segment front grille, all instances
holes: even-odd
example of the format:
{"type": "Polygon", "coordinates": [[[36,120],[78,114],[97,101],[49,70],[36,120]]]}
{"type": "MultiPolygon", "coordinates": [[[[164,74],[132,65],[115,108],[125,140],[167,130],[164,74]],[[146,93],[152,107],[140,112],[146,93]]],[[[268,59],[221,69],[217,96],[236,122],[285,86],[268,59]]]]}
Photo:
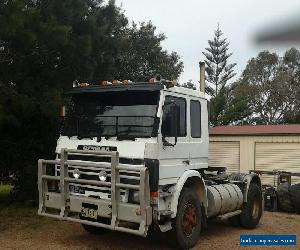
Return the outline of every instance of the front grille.
{"type": "MultiPolygon", "coordinates": [[[[106,172],[107,173],[107,177],[106,181],[111,183],[111,172],[106,169],[102,169],[100,168],[96,170],[92,170],[75,166],[71,166],[73,167],[68,167],[68,174],[70,178],[74,178],[73,173],[76,168],[80,171],[80,175],[79,179],[92,180],[99,181],[99,174],[102,170],[106,172]]],[[[129,184],[138,185],[139,183],[139,174],[131,172],[125,171],[120,171],[120,181],[125,184],[129,184]]],[[[58,164],[56,171],[58,177],[60,174],[60,167],[58,164]]]]}
{"type": "MultiPolygon", "coordinates": [[[[72,190],[69,191],[72,193],[76,193],[76,195],[83,195],[103,199],[111,199],[111,192],[110,187],[98,186],[87,185],[71,183],[68,186],[72,186],[72,190]],[[73,190],[77,190],[76,192],[73,190]],[[77,188],[75,189],[73,187],[77,188]]],[[[79,170],[80,175],[79,179],[99,181],[99,175],[100,171],[104,171],[107,173],[107,177],[106,182],[111,182],[111,170],[106,168],[96,167],[89,168],[78,166],[76,164],[68,167],[68,175],[70,178],[74,178],[73,173],[75,169],[79,170]]],[[[85,155],[68,155],[68,160],[77,162],[89,162],[98,163],[98,162],[108,163],[112,162],[110,157],[101,157],[85,155]]],[[[120,170],[119,173],[121,183],[135,185],[139,185],[139,173],[130,171],[120,170]]],[[[144,161],[140,159],[135,159],[119,158],[120,164],[128,164],[133,165],[132,167],[134,170],[134,165],[141,165],[144,161]]],[[[125,202],[128,200],[129,190],[120,189],[121,199],[125,202]]],[[[60,165],[56,165],[56,176],[60,176],[60,165]]],[[[57,155],[57,160],[60,160],[60,154],[57,155]]]]}

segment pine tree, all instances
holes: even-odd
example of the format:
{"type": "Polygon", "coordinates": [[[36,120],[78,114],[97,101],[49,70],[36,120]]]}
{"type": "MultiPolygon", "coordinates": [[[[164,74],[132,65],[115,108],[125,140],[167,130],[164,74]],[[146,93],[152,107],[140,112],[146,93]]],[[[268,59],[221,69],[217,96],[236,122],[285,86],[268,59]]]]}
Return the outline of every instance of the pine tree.
{"type": "Polygon", "coordinates": [[[180,86],[182,87],[191,89],[196,90],[196,85],[192,82],[191,78],[188,82],[184,83],[181,85],[180,86]]]}
{"type": "Polygon", "coordinates": [[[237,74],[233,72],[236,65],[236,63],[229,64],[228,59],[233,55],[229,51],[229,43],[226,38],[222,38],[223,34],[218,24],[218,29],[214,32],[214,36],[213,40],[208,40],[209,48],[204,49],[207,51],[201,53],[205,56],[206,70],[206,79],[209,84],[206,88],[206,92],[212,96],[212,97],[216,97],[226,85],[230,79],[231,79],[237,74]]]}

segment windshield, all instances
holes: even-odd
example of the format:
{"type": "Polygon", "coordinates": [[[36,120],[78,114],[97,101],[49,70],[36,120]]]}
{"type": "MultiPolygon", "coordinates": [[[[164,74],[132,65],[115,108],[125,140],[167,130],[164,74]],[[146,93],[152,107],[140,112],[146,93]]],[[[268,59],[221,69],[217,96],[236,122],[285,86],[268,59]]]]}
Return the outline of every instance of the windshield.
{"type": "Polygon", "coordinates": [[[115,92],[97,93],[79,94],[73,96],[70,104],[67,109],[67,115],[62,133],[62,135],[84,137],[111,137],[115,136],[120,137],[147,137],[156,136],[155,125],[157,119],[156,117],[159,95],[159,91],[150,92],[148,91],[128,91],[126,92],[115,92]]]}

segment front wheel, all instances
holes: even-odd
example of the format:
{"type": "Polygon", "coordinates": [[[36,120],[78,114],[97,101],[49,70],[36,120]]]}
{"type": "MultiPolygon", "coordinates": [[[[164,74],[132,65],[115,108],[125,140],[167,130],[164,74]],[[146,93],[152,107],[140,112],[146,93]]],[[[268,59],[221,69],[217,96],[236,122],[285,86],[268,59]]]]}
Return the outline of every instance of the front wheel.
{"type": "Polygon", "coordinates": [[[181,192],[178,204],[176,217],[173,222],[172,225],[173,228],[171,232],[176,240],[176,247],[182,249],[188,249],[196,245],[201,231],[201,223],[202,217],[201,210],[200,201],[195,191],[191,189],[187,188],[183,188],[182,192],[181,192]]]}
{"type": "Polygon", "coordinates": [[[248,192],[247,199],[247,203],[244,203],[242,207],[242,212],[240,215],[240,222],[242,226],[246,228],[251,229],[255,228],[259,222],[262,215],[262,193],[261,189],[258,184],[254,183],[251,183],[248,192]]]}

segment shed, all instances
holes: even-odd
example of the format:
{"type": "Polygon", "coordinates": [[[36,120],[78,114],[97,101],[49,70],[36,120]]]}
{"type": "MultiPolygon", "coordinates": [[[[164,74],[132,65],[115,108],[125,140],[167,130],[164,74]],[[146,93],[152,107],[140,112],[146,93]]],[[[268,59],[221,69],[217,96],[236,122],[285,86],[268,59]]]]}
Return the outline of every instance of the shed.
{"type": "MultiPolygon", "coordinates": [[[[273,125],[239,126],[224,126],[214,127],[209,129],[210,138],[209,153],[209,165],[214,166],[226,166],[229,173],[230,172],[239,172],[246,173],[250,170],[257,170],[270,171],[275,170],[295,172],[300,173],[300,124],[293,125],[273,125]]],[[[273,184],[273,177],[262,177],[263,183],[266,184],[273,184]]],[[[300,178],[297,177],[292,178],[293,182],[300,183],[300,178]]]]}

